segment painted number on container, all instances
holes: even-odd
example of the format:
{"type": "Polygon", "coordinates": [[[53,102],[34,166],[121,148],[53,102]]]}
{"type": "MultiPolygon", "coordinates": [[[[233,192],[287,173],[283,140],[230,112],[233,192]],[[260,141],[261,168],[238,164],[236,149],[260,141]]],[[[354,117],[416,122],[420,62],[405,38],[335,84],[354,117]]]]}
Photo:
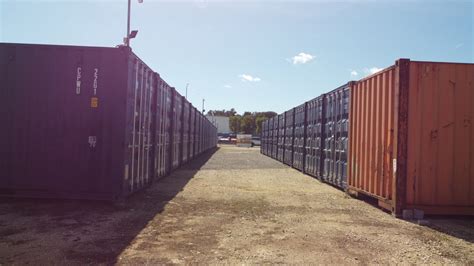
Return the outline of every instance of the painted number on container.
{"type": "Polygon", "coordinates": [[[97,95],[98,82],[99,70],[100,69],[96,68],[94,70],[94,78],[93,85],[94,95],[97,95]]]}
{"type": "Polygon", "coordinates": [[[89,136],[88,139],[88,141],[90,148],[95,148],[97,143],[97,136],[89,136]]]}
{"type": "Polygon", "coordinates": [[[96,97],[92,97],[91,100],[91,108],[98,108],[98,98],[96,97]]]}
{"type": "Polygon", "coordinates": [[[76,74],[76,94],[79,95],[81,90],[81,80],[82,74],[81,76],[82,70],[82,68],[81,67],[77,67],[76,74]]]}

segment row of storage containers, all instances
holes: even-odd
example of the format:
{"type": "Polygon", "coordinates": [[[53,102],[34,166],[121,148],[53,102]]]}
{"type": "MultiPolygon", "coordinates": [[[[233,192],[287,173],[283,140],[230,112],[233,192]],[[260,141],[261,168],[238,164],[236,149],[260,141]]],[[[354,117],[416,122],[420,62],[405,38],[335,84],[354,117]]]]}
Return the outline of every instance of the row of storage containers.
{"type": "Polygon", "coordinates": [[[217,144],[217,128],[190,103],[141,60],[127,47],[110,48],[20,44],[0,44],[0,125],[0,196],[93,199],[113,200],[126,196],[147,186],[155,179],[164,176],[217,144]]]}
{"type": "Polygon", "coordinates": [[[399,59],[394,65],[361,80],[351,82],[263,122],[262,127],[262,153],[353,194],[363,194],[377,199],[379,205],[398,216],[405,210],[421,210],[428,214],[474,215],[474,64],[411,61],[407,59],[399,59]]]}

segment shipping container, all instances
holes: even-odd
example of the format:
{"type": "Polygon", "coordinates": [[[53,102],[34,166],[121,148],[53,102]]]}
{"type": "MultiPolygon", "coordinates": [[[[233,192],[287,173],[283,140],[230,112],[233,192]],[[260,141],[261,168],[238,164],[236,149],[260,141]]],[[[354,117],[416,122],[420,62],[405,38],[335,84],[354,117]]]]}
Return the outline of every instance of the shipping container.
{"type": "Polygon", "coordinates": [[[269,155],[270,146],[269,143],[269,138],[270,134],[269,129],[269,122],[270,121],[266,120],[262,123],[265,127],[264,134],[265,138],[264,139],[264,143],[262,143],[260,144],[265,146],[264,147],[265,155],[269,155]]]}
{"type": "Polygon", "coordinates": [[[285,153],[285,113],[278,115],[278,131],[277,156],[277,160],[283,162],[285,153]]]}
{"type": "Polygon", "coordinates": [[[0,105],[2,126],[0,144],[2,151],[0,161],[0,193],[15,196],[23,196],[113,199],[126,195],[146,186],[151,182],[153,174],[153,162],[150,155],[152,151],[151,142],[154,135],[151,128],[153,99],[157,86],[157,79],[153,71],[129,50],[125,48],[99,48],[35,45],[0,44],[2,69],[1,74],[0,105]]]}
{"type": "Polygon", "coordinates": [[[195,120],[196,114],[196,110],[191,104],[190,115],[190,128],[189,139],[190,137],[189,144],[189,159],[193,159],[194,157],[194,146],[195,140],[194,135],[195,137],[196,122],[196,118],[195,120]]]}
{"type": "Polygon", "coordinates": [[[293,155],[293,167],[302,171],[304,170],[305,153],[306,131],[306,103],[298,106],[294,108],[294,132],[293,155]]]}
{"type": "Polygon", "coordinates": [[[267,120],[263,121],[262,121],[261,127],[260,138],[260,153],[265,155],[267,154],[266,145],[266,138],[267,130],[266,125],[267,120]]]}
{"type": "Polygon", "coordinates": [[[285,119],[284,141],[284,144],[285,148],[283,162],[288,165],[292,166],[293,162],[293,151],[294,129],[294,109],[290,109],[284,113],[285,119]]]}
{"type": "MultiPolygon", "coordinates": [[[[177,137],[183,134],[176,107],[175,91],[127,47],[108,48],[50,45],[10,44],[0,43],[0,122],[3,126],[0,135],[0,196],[117,200],[148,186],[155,178],[169,174],[173,156],[182,153],[181,149],[171,150],[181,140],[177,137]]],[[[210,126],[206,134],[215,134],[206,138],[216,138],[216,129],[210,126]]],[[[213,143],[209,142],[208,149],[213,143]]]]}
{"type": "Polygon", "coordinates": [[[268,119],[267,128],[268,133],[267,140],[267,146],[268,144],[267,152],[267,156],[272,156],[273,142],[273,119],[275,118],[271,117],[273,118],[268,119]]]}
{"type": "Polygon", "coordinates": [[[419,209],[428,214],[463,214],[474,215],[474,135],[472,123],[474,115],[474,64],[421,62],[401,59],[394,65],[351,85],[349,151],[349,192],[362,193],[378,199],[379,205],[398,216],[405,210],[419,209]]]}
{"type": "Polygon", "coordinates": [[[170,160],[171,150],[170,140],[171,122],[171,115],[172,101],[171,97],[172,93],[172,89],[158,74],[157,78],[159,83],[158,85],[156,111],[156,130],[155,134],[156,138],[155,147],[155,173],[157,177],[162,177],[168,175],[171,170],[171,164],[170,160]]]}
{"type": "Polygon", "coordinates": [[[182,141],[182,125],[183,127],[182,119],[183,105],[182,96],[177,92],[175,88],[171,88],[173,89],[173,104],[172,111],[173,109],[172,118],[172,150],[172,165],[171,169],[173,170],[179,167],[181,163],[182,141]]]}
{"type": "Polygon", "coordinates": [[[272,151],[271,156],[273,159],[277,159],[279,138],[278,134],[279,130],[279,116],[276,116],[272,118],[273,122],[273,126],[272,145],[272,151]]]}
{"type": "Polygon", "coordinates": [[[307,116],[306,123],[306,140],[305,147],[306,151],[305,156],[305,173],[321,179],[323,175],[323,168],[324,156],[323,152],[324,126],[324,94],[318,97],[307,102],[306,107],[307,116]]]}
{"type": "Polygon", "coordinates": [[[325,114],[324,125],[323,127],[325,131],[324,138],[324,167],[323,180],[344,189],[347,187],[347,165],[348,137],[349,115],[349,110],[350,88],[348,83],[324,95],[324,105],[325,114]]]}
{"type": "Polygon", "coordinates": [[[183,97],[182,96],[183,105],[182,122],[183,126],[182,137],[182,162],[183,164],[187,162],[188,161],[189,153],[189,140],[190,120],[190,103],[183,97]]]}
{"type": "Polygon", "coordinates": [[[195,155],[198,156],[201,152],[201,143],[202,125],[202,116],[200,112],[197,112],[196,115],[196,120],[197,125],[195,137],[196,142],[195,145],[195,155]]]}

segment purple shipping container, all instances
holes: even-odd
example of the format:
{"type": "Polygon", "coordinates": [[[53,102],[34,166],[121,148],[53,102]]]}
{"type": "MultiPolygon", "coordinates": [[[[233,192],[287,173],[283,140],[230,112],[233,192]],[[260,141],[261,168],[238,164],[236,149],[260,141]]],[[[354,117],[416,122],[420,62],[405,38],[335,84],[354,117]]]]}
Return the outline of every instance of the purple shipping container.
{"type": "Polygon", "coordinates": [[[171,169],[170,165],[171,143],[171,137],[170,133],[171,127],[172,99],[172,89],[165,81],[158,77],[160,83],[158,88],[157,97],[156,111],[157,113],[156,117],[155,160],[155,173],[156,177],[161,177],[165,176],[170,173],[171,169]]]}
{"type": "Polygon", "coordinates": [[[182,118],[183,116],[182,122],[183,126],[182,139],[183,144],[182,145],[182,163],[186,163],[188,161],[189,155],[189,140],[190,120],[190,105],[188,101],[183,97],[183,111],[182,118]]]}
{"type": "Polygon", "coordinates": [[[106,48],[40,45],[0,44],[0,85],[0,108],[2,129],[0,134],[0,194],[14,196],[107,199],[116,199],[145,187],[152,181],[154,164],[153,155],[154,97],[158,84],[158,76],[127,48],[106,48]]]}
{"type": "Polygon", "coordinates": [[[172,121],[172,152],[171,156],[172,160],[172,170],[173,170],[179,167],[181,163],[182,133],[182,118],[183,104],[182,97],[173,87],[173,103],[174,105],[172,109],[173,110],[172,121]]]}
{"type": "MultiPolygon", "coordinates": [[[[162,177],[181,165],[181,160],[186,161],[198,154],[194,145],[197,138],[197,111],[191,105],[142,61],[128,47],[108,48],[50,45],[10,44],[0,43],[0,122],[2,126],[0,133],[0,196],[117,200],[148,186],[155,177],[162,177]],[[188,146],[193,148],[193,156],[189,155],[188,146]],[[193,141],[188,139],[194,133],[193,141]]],[[[200,147],[199,153],[216,146],[212,140],[217,138],[216,128],[209,122],[205,123],[201,120],[199,124],[199,137],[206,139],[206,147],[200,147]]]]}

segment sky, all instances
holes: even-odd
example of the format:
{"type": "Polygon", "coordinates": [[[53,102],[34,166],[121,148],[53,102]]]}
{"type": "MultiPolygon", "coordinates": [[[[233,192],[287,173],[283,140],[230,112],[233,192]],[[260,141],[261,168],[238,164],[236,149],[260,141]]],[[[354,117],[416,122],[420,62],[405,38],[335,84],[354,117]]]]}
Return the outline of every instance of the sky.
{"type": "MultiPolygon", "coordinates": [[[[169,1],[145,0],[141,3],[132,0],[131,28],[140,31],[131,44],[133,51],[149,66],[183,95],[189,82],[188,99],[200,110],[204,98],[206,110],[218,110],[234,108],[240,113],[247,111],[273,111],[280,113],[305,102],[352,80],[357,80],[380,69],[393,65],[398,58],[425,61],[474,62],[473,46],[474,8],[473,1],[402,0],[396,1],[357,0],[338,1],[208,0],[169,1]]],[[[126,33],[127,0],[85,0],[81,1],[65,0],[0,0],[0,42],[55,44],[113,47],[121,43],[126,33]]]]}

